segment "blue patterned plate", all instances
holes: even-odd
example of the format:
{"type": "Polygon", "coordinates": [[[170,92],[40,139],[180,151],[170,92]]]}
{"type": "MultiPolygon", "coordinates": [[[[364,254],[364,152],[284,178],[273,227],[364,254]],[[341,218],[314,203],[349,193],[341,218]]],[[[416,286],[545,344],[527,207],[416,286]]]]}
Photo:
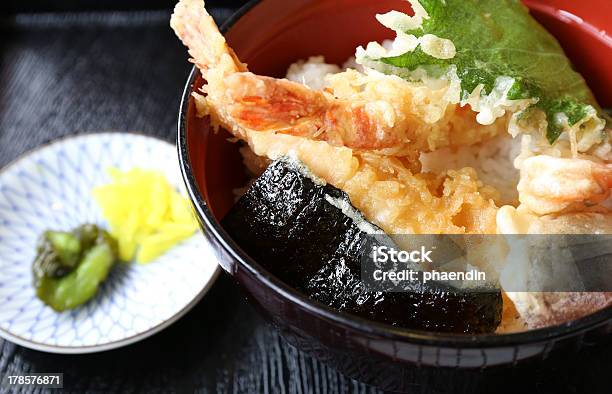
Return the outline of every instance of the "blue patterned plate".
{"type": "Polygon", "coordinates": [[[56,313],[36,298],[32,282],[31,264],[35,256],[35,248],[38,237],[45,229],[70,230],[84,223],[95,223],[106,226],[100,210],[91,195],[92,188],[110,181],[106,170],[111,167],[127,170],[136,167],[163,171],[171,183],[182,189],[176,150],[173,145],[150,137],[126,133],[106,133],[79,136],[61,140],[34,151],[1,171],[0,176],[0,336],[23,346],[38,350],[57,353],[87,353],[107,350],[127,345],[143,339],[170,325],[195,305],[213,283],[219,272],[216,258],[200,233],[182,243],[148,265],[120,264],[115,267],[95,298],[85,305],[70,312],[56,313]]]}

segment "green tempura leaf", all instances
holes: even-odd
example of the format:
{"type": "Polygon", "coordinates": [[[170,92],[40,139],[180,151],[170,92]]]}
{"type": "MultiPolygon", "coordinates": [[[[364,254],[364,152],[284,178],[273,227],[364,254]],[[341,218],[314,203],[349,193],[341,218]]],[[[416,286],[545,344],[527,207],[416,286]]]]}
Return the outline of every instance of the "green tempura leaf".
{"type": "MultiPolygon", "coordinates": [[[[531,17],[526,7],[518,0],[418,0],[430,17],[423,19],[422,27],[403,32],[418,37],[428,34],[451,40],[455,44],[456,54],[452,59],[441,59],[430,56],[417,47],[414,51],[397,56],[378,59],[366,58],[366,66],[388,73],[394,72],[388,65],[411,71],[421,68],[432,78],[454,66],[461,83],[461,98],[466,99],[481,83],[483,87],[481,94],[488,94],[493,90],[497,77],[514,77],[514,84],[508,93],[508,98],[512,100],[538,98],[536,106],[545,112],[548,123],[548,139],[552,144],[563,131],[563,125],[559,124],[557,114],[562,113],[567,116],[569,125],[573,126],[586,116],[590,106],[600,110],[582,76],[575,71],[556,39],[531,17]]],[[[399,73],[405,79],[407,74],[399,73]]]]}

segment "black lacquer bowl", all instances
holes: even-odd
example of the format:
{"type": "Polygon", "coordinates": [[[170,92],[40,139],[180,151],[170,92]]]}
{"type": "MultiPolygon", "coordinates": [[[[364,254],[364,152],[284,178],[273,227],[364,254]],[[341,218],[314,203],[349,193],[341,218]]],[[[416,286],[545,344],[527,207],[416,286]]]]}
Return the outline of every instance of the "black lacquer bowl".
{"type": "MultiPolygon", "coordinates": [[[[183,175],[194,207],[205,235],[213,246],[223,267],[244,289],[249,298],[291,343],[330,364],[349,376],[387,390],[409,391],[426,386],[435,391],[450,391],[488,382],[488,378],[507,379],[508,388],[525,371],[532,372],[546,365],[572,367],[571,357],[586,344],[605,343],[612,333],[612,308],[567,324],[518,334],[469,336],[461,335],[445,335],[394,328],[340,313],[307,298],[285,285],[242,251],[218,223],[233,204],[233,189],[243,186],[247,180],[236,144],[228,142],[228,133],[212,133],[209,120],[197,118],[191,93],[204,82],[195,68],[189,76],[180,110],[178,146],[183,175]]],[[[341,63],[353,54],[355,47],[373,40],[388,38],[390,33],[375,20],[375,14],[393,9],[406,10],[407,2],[397,0],[375,1],[371,0],[265,0],[251,2],[230,19],[223,28],[229,43],[254,73],[282,77],[288,65],[298,59],[323,54],[328,62],[341,63]]],[[[537,18],[556,35],[592,85],[605,92],[599,98],[603,105],[609,105],[607,94],[612,90],[611,75],[591,63],[598,57],[612,58],[612,48],[604,41],[611,38],[593,33],[593,25],[584,26],[558,17],[554,3],[568,3],[561,1],[530,1],[529,5],[537,18]]],[[[594,11],[574,3],[575,12],[585,18],[594,11]]],[[[607,0],[595,1],[608,10],[607,0]]],[[[608,22],[607,31],[612,31],[612,22],[608,22]]]]}

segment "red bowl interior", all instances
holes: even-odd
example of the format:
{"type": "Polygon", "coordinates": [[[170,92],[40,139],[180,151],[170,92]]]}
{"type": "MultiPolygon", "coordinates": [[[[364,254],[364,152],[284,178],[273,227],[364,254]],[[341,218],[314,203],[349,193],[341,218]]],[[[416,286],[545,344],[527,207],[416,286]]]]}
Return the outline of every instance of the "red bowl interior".
{"type": "Polygon", "coordinates": [[[612,0],[525,0],[535,18],[543,25],[558,39],[577,70],[584,76],[599,102],[605,108],[612,108],[612,0]]]}
{"type": "MultiPolygon", "coordinates": [[[[242,61],[248,63],[250,70],[259,74],[280,77],[284,76],[287,67],[296,60],[323,54],[328,62],[341,63],[354,54],[355,47],[374,41],[393,37],[393,33],[378,23],[374,15],[393,9],[411,13],[407,0],[320,0],[315,2],[307,0],[263,0],[235,21],[226,33],[227,39],[242,61]]],[[[551,32],[558,38],[577,68],[586,78],[602,106],[612,106],[612,37],[605,32],[612,31],[612,1],[603,0],[576,1],[572,0],[525,0],[534,16],[551,32]]],[[[247,181],[236,144],[228,142],[229,135],[224,132],[210,133],[208,120],[195,118],[194,103],[190,102],[187,117],[187,136],[190,160],[201,192],[213,213],[219,220],[233,205],[233,189],[243,186],[247,181]]],[[[201,86],[202,80],[198,76],[194,86],[201,86]]]]}

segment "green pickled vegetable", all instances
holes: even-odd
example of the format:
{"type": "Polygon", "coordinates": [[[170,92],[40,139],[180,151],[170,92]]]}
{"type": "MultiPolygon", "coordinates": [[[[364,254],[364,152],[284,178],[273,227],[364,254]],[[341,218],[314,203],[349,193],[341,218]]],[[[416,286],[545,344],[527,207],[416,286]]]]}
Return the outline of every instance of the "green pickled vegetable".
{"type": "Polygon", "coordinates": [[[78,238],[74,234],[65,232],[55,232],[47,231],[41,238],[38,245],[36,259],[33,265],[34,274],[37,279],[47,276],[53,278],[60,278],[66,275],[77,266],[81,252],[81,245],[78,238]]]}
{"type": "Polygon", "coordinates": [[[33,265],[34,281],[37,296],[46,304],[58,312],[73,309],[85,303],[94,297],[100,285],[106,278],[117,260],[117,243],[107,232],[94,225],[84,225],[71,232],[56,232],[48,231],[43,234],[38,247],[38,255],[33,265]]]}

